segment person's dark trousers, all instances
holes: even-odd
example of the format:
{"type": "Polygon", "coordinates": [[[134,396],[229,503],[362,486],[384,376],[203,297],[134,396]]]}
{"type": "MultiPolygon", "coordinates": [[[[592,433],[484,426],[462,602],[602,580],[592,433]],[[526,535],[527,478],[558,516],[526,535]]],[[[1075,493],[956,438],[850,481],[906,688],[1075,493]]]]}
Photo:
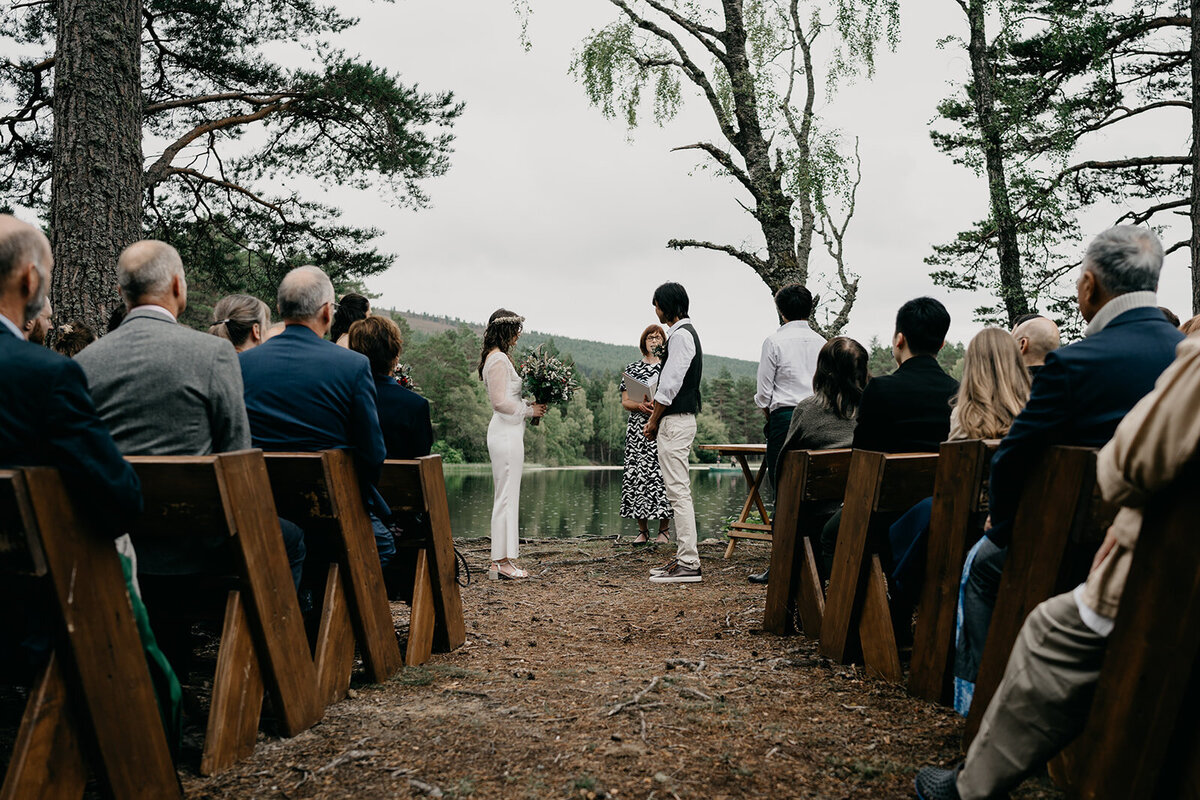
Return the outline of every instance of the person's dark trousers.
{"type": "Polygon", "coordinates": [[[396,554],[396,549],[394,536],[388,526],[373,513],[369,513],[380,561],[382,567],[386,568],[392,560],[396,554]]]}
{"type": "MultiPolygon", "coordinates": [[[[876,514],[872,520],[867,541],[868,552],[876,554],[880,557],[881,566],[885,574],[890,574],[893,568],[893,555],[888,536],[889,529],[899,517],[900,513],[876,514]]],[[[831,576],[843,509],[839,508],[829,519],[822,529],[820,536],[820,552],[818,567],[822,581],[828,581],[831,576]]]]}
{"type": "Polygon", "coordinates": [[[767,446],[766,452],[768,481],[770,485],[772,502],[777,502],[776,490],[778,461],[789,429],[794,407],[778,408],[771,412],[764,426],[764,434],[767,446]]]}
{"type": "Polygon", "coordinates": [[[303,529],[294,523],[283,518],[279,518],[282,536],[295,588],[299,591],[302,577],[303,565],[307,552],[303,529]]]}
{"type": "Polygon", "coordinates": [[[821,578],[823,582],[829,580],[836,548],[837,537],[840,526],[840,522],[842,515],[842,509],[838,508],[821,529],[819,546],[820,552],[818,563],[821,578]]]}
{"type": "Polygon", "coordinates": [[[956,677],[974,683],[976,679],[996,601],[1001,574],[1007,554],[1007,548],[1000,548],[989,538],[985,536],[979,545],[962,591],[962,627],[957,645],[954,672],[956,677]]]}

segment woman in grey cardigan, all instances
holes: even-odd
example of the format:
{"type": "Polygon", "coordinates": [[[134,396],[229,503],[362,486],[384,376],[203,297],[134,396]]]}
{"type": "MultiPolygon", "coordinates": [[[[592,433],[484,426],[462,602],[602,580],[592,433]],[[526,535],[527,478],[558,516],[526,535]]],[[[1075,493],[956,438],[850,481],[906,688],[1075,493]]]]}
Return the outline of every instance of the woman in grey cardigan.
{"type": "Polygon", "coordinates": [[[858,408],[868,377],[867,364],[869,355],[863,345],[847,337],[836,337],[825,344],[819,354],[813,380],[814,394],[798,403],[793,414],[783,450],[820,450],[850,447],[855,427],[858,408]]]}

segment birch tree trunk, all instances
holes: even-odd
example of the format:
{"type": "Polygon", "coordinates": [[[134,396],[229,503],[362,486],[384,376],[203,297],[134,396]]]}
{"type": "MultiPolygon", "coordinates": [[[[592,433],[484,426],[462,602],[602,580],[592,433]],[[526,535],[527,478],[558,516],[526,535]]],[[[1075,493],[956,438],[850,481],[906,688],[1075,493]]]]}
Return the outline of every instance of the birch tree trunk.
{"type": "Polygon", "coordinates": [[[141,0],[59,0],[53,98],[54,126],[50,224],[55,263],[51,295],[57,320],[81,318],[98,334],[104,331],[109,312],[120,302],[116,279],[116,259],[121,250],[141,237],[142,205],[142,104],[140,69],[141,0]]]}
{"type": "Polygon", "coordinates": [[[1192,166],[1191,203],[1191,233],[1190,240],[1191,270],[1192,314],[1200,314],[1200,0],[1191,0],[1191,67],[1192,87],[1191,100],[1192,123],[1191,152],[1192,166]]]}

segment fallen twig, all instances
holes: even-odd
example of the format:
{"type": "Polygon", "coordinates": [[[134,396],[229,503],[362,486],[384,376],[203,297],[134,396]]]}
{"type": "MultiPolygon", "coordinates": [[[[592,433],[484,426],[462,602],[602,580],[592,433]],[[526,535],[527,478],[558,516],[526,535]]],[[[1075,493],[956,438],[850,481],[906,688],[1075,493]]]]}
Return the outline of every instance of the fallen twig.
{"type": "Polygon", "coordinates": [[[640,705],[641,701],[648,693],[656,688],[661,680],[661,676],[655,676],[645,688],[633,696],[631,700],[619,703],[610,710],[607,714],[608,717],[614,716],[626,708],[640,705]]]}

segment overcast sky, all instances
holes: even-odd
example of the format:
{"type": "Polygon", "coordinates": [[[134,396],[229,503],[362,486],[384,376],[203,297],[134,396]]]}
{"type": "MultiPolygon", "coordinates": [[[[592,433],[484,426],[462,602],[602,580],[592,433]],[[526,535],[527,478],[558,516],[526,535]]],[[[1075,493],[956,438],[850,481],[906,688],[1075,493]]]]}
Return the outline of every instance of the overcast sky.
{"type": "MultiPolygon", "coordinates": [[[[500,305],[526,315],[528,328],[581,338],[632,344],[653,315],[650,299],[654,286],[669,279],[685,284],[706,352],[754,360],[776,321],[770,291],[749,268],[722,253],[666,250],[673,236],[759,246],[757,226],[734,202],[743,195],[711,173],[697,172],[695,153],[671,153],[672,147],[714,137],[711,115],[695,102],[663,129],[649,123],[628,135],[622,122],[604,120],[568,72],[572,52],[589,32],[616,18],[607,0],[532,0],[531,52],[521,49],[519,20],[504,0],[402,0],[393,4],[344,4],[363,21],[343,38],[345,48],[393,70],[427,90],[451,89],[465,103],[448,175],[424,184],[433,206],[416,213],[363,194],[330,193],[352,222],[377,226],[386,232],[378,245],[398,256],[394,268],[367,283],[383,305],[483,322],[500,305]]],[[[962,14],[951,0],[905,5],[899,51],[881,56],[875,80],[843,88],[818,113],[861,144],[864,178],[847,244],[847,262],[861,277],[860,293],[847,333],[863,341],[890,338],[895,310],[905,299],[925,293],[941,298],[952,311],[951,340],[967,340],[980,326],[970,319],[981,298],[933,287],[924,261],[933,244],[947,241],[985,213],[986,184],[933,149],[927,132],[938,102],[969,69],[961,50],[936,48],[937,39],[963,29],[962,14]]],[[[1188,317],[1186,250],[1170,258],[1161,289],[1162,302],[1188,317]]],[[[1186,126],[1166,141],[1187,140],[1186,126]]],[[[1093,223],[1101,227],[1114,217],[1107,212],[1093,223]]]]}

